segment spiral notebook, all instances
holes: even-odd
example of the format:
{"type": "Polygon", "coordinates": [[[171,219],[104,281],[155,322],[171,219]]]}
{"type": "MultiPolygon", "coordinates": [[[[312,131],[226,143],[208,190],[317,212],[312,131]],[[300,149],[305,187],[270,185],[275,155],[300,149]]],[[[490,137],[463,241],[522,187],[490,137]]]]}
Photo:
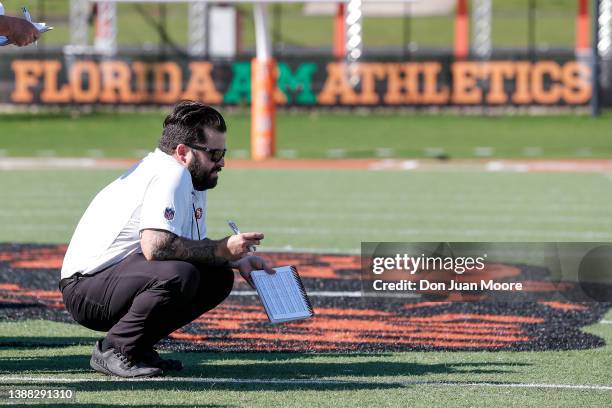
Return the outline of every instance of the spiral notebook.
{"type": "Polygon", "coordinates": [[[269,274],[262,270],[252,271],[251,276],[257,291],[265,309],[269,319],[273,324],[308,318],[314,315],[313,309],[301,279],[298,274],[296,268],[292,266],[283,266],[275,268],[276,274],[269,274]]]}

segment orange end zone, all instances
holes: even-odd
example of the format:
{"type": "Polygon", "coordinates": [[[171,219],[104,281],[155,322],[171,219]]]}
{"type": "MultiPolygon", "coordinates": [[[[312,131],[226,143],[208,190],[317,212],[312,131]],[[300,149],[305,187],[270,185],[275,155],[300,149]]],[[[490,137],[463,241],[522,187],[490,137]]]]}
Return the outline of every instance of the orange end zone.
{"type": "MultiPolygon", "coordinates": [[[[275,326],[269,323],[258,299],[244,282],[237,279],[233,294],[223,304],[172,334],[161,346],[169,349],[201,351],[220,350],[235,351],[350,352],[369,352],[431,350],[457,351],[462,350],[546,350],[594,348],[604,345],[603,339],[582,331],[582,327],[600,321],[612,304],[600,303],[578,303],[555,301],[511,303],[438,301],[359,297],[350,295],[361,291],[359,256],[297,253],[265,253],[276,264],[294,264],[300,271],[316,312],[312,319],[275,326]]],[[[0,244],[0,319],[7,320],[42,319],[71,323],[72,319],[64,308],[56,283],[66,246],[0,244]]],[[[528,270],[499,264],[495,269],[531,283],[534,290],[549,290],[545,282],[537,282],[528,270]]]]}

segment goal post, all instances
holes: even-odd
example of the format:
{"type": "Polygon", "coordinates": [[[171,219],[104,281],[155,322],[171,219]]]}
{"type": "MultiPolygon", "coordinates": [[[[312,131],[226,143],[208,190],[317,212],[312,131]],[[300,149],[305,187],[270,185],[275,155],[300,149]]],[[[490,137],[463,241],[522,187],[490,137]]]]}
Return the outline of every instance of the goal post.
{"type": "Polygon", "coordinates": [[[256,3],[254,7],[254,17],[256,36],[256,55],[251,64],[251,158],[255,160],[263,160],[275,156],[275,108],[274,93],[276,86],[276,64],[272,57],[270,36],[268,20],[268,4],[256,3]]]}
{"type": "MultiPolygon", "coordinates": [[[[276,149],[275,130],[275,104],[274,95],[276,88],[277,66],[272,54],[268,13],[268,5],[274,3],[336,3],[338,9],[333,21],[334,29],[333,50],[333,56],[338,60],[345,59],[347,66],[347,75],[352,72],[353,83],[358,83],[358,78],[355,74],[358,69],[357,65],[362,53],[361,4],[368,2],[377,2],[377,0],[211,0],[70,0],[75,22],[71,22],[73,29],[72,42],[86,48],[86,30],[82,30],[85,23],[83,11],[91,4],[98,3],[98,9],[95,46],[95,52],[110,55],[116,54],[116,3],[190,3],[190,11],[199,10],[203,7],[193,7],[199,5],[219,3],[226,4],[253,4],[255,29],[256,55],[251,62],[251,158],[255,160],[263,160],[274,157],[276,149]],[[353,21],[346,14],[347,6],[358,12],[350,16],[360,16],[353,21]]],[[[190,55],[202,55],[202,47],[195,43],[203,38],[199,30],[190,30],[199,32],[191,33],[189,47],[190,55]]],[[[416,2],[421,0],[384,0],[385,3],[407,3],[416,2]]]]}

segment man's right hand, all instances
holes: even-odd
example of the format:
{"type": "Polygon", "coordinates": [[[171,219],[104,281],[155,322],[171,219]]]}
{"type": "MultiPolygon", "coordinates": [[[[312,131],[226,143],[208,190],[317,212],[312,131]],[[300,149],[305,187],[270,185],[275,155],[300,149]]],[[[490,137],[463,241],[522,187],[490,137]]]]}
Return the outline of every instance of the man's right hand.
{"type": "Polygon", "coordinates": [[[264,237],[264,233],[254,232],[247,232],[227,237],[221,241],[218,247],[218,256],[222,257],[230,261],[238,260],[246,255],[250,252],[250,246],[259,245],[261,241],[264,237]]]}
{"type": "Polygon", "coordinates": [[[7,16],[0,16],[0,26],[2,35],[5,35],[10,41],[18,46],[25,46],[35,41],[39,38],[40,34],[34,25],[26,20],[25,19],[7,16]]]}

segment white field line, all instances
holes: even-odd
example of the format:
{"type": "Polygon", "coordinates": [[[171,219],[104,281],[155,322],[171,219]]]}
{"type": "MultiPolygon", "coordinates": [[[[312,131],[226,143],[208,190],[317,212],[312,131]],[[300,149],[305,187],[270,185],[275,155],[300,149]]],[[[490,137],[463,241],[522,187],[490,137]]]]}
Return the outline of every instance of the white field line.
{"type": "MultiPolygon", "coordinates": [[[[602,217],[608,215],[612,207],[592,208],[584,215],[576,215],[576,209],[572,208],[572,204],[567,204],[563,213],[553,213],[550,208],[542,209],[535,213],[531,210],[529,216],[519,212],[515,215],[499,215],[491,211],[486,211],[492,214],[483,214],[482,210],[476,214],[462,212],[453,212],[454,208],[440,210],[440,214],[429,214],[421,215],[409,212],[415,211],[414,207],[407,208],[397,214],[382,213],[350,212],[346,210],[328,211],[323,212],[319,209],[313,209],[309,211],[300,210],[298,218],[295,214],[279,214],[279,211],[266,211],[258,210],[254,217],[249,218],[265,220],[271,217],[275,219],[288,220],[302,219],[307,220],[353,220],[357,217],[361,220],[390,221],[394,222],[401,221],[420,221],[424,220],[439,221],[448,221],[449,217],[456,217],[469,222],[498,223],[516,223],[517,219],[530,222],[553,223],[571,223],[596,222],[601,225],[602,217]]],[[[82,213],[82,206],[67,206],[59,210],[41,209],[25,209],[16,207],[0,209],[0,217],[31,216],[47,217],[52,216],[71,216],[82,213]]],[[[224,207],[221,211],[211,209],[219,218],[234,216],[238,210],[229,210],[220,203],[215,203],[215,207],[224,207]]],[[[16,199],[26,199],[26,197],[10,197],[16,199]]],[[[527,208],[520,210],[528,212],[527,208]]],[[[503,212],[499,208],[497,212],[503,212]]],[[[40,196],[35,199],[42,199],[40,196]]]]}
{"type": "MultiPolygon", "coordinates": [[[[560,205],[549,205],[538,202],[542,208],[535,208],[533,202],[529,205],[510,205],[496,201],[487,202],[476,200],[464,205],[450,204],[446,206],[435,204],[434,199],[430,204],[413,202],[402,206],[390,205],[372,202],[367,205],[356,205],[348,199],[344,202],[351,204],[342,206],[341,201],[330,202],[323,199],[309,203],[301,201],[299,206],[295,204],[295,200],[282,200],[270,206],[253,204],[249,203],[247,208],[252,211],[256,210],[259,217],[277,216],[280,209],[285,209],[290,205],[309,218],[316,219],[327,218],[331,219],[342,218],[353,218],[358,215],[365,215],[369,219],[405,219],[410,220],[418,217],[410,213],[423,209],[440,212],[439,218],[453,216],[462,218],[466,216],[476,220],[481,219],[485,221],[497,219],[497,215],[514,211],[519,212],[517,216],[527,213],[533,218],[550,216],[551,214],[562,219],[586,218],[608,215],[612,206],[607,203],[612,197],[600,197],[601,201],[606,201],[606,205],[586,205],[581,202],[567,202],[560,205]],[[397,217],[393,214],[384,214],[393,211],[399,212],[397,217]],[[484,207],[475,209],[475,204],[484,207]],[[324,207],[329,204],[334,207],[324,207]]],[[[60,193],[47,196],[39,194],[11,194],[10,192],[3,196],[15,200],[37,200],[47,202],[51,199],[67,204],[66,210],[74,208],[80,211],[81,207],[76,206],[83,200],[88,200],[92,197],[85,197],[75,196],[68,201],[60,193]]],[[[238,212],[244,212],[245,206],[237,206],[223,200],[214,201],[210,211],[221,214],[234,214],[238,212]]],[[[30,210],[10,207],[10,211],[7,207],[2,210],[3,214],[11,213],[20,215],[30,210]]],[[[38,214],[43,215],[54,214],[54,212],[46,209],[41,209],[38,214]]],[[[501,218],[511,218],[511,214],[501,218]]],[[[443,200],[452,200],[448,197],[443,200]]]]}
{"type": "MultiPolygon", "coordinates": [[[[523,223],[532,225],[537,223],[541,225],[576,224],[582,225],[586,223],[592,223],[599,227],[606,225],[612,225],[612,219],[609,220],[603,219],[601,215],[580,216],[558,216],[554,215],[526,216],[519,214],[511,216],[506,216],[502,215],[498,217],[491,216],[471,215],[462,214],[459,218],[462,222],[479,223],[495,223],[496,226],[502,224],[508,224],[515,225],[519,221],[523,223]]],[[[380,222],[385,221],[392,222],[395,226],[400,221],[417,221],[422,224],[426,221],[447,221],[453,215],[445,214],[438,215],[434,214],[415,214],[411,215],[399,214],[339,214],[338,215],[321,213],[315,214],[278,214],[275,216],[271,215],[268,217],[279,220],[314,220],[325,220],[329,221],[338,220],[345,220],[354,221],[357,217],[360,221],[367,220],[377,221],[380,222]]],[[[0,211],[0,217],[12,218],[16,215],[8,211],[4,212],[0,211]]],[[[236,212],[230,213],[225,214],[214,214],[221,218],[231,218],[229,214],[236,214],[236,212]]],[[[64,215],[72,216],[75,211],[66,211],[64,215]]],[[[50,211],[45,215],[58,215],[50,211]]],[[[37,216],[41,214],[33,212],[29,215],[37,216]]],[[[262,217],[259,219],[267,221],[267,217],[262,217]]],[[[249,221],[253,222],[254,218],[250,218],[249,221]]],[[[27,216],[24,214],[18,214],[22,216],[27,216]]]]}
{"type": "MultiPolygon", "coordinates": [[[[385,191],[374,191],[370,194],[343,192],[336,196],[319,196],[311,194],[299,198],[299,205],[302,211],[310,208],[318,212],[322,202],[327,206],[338,207],[342,210],[350,203],[350,209],[365,209],[398,208],[403,209],[416,207],[435,208],[450,210],[469,210],[474,211],[474,204],[479,204],[484,208],[493,205],[509,209],[524,209],[533,210],[534,196],[533,192],[525,190],[513,193],[510,198],[507,190],[487,190],[485,195],[482,190],[476,191],[460,191],[430,192],[414,194],[392,193],[385,191]],[[502,199],[496,197],[501,195],[509,196],[502,199]]],[[[569,208],[574,212],[576,206],[590,211],[594,209],[609,210],[610,206],[607,202],[597,206],[590,201],[579,195],[544,194],[539,197],[537,202],[546,202],[546,211],[569,208]]],[[[68,197],[76,199],[91,197],[83,192],[61,190],[63,183],[53,183],[48,187],[56,187],[48,191],[35,190],[23,191],[7,191],[10,197],[36,199],[52,197],[64,200],[68,197]]],[[[249,202],[248,208],[254,208],[274,212],[278,208],[285,208],[289,202],[295,204],[296,199],[295,192],[289,193],[277,192],[274,200],[269,202],[249,202]]],[[[215,195],[214,203],[223,208],[227,207],[232,210],[244,208],[243,200],[252,199],[252,191],[233,193],[231,198],[221,195],[215,195]]],[[[597,197],[603,200],[611,199],[611,195],[597,197]]]]}
{"type": "MultiPolygon", "coordinates": [[[[266,255],[271,252],[278,253],[285,253],[291,255],[297,253],[302,253],[320,255],[337,255],[358,256],[362,254],[359,245],[355,248],[321,247],[299,247],[285,246],[281,247],[271,246],[266,246],[258,247],[256,254],[266,255]]],[[[506,256],[516,256],[516,252],[510,249],[505,251],[498,250],[489,252],[489,256],[494,253],[495,256],[503,257],[506,256]]],[[[546,257],[550,256],[550,252],[544,250],[542,251],[530,251],[528,255],[535,256],[546,257]]],[[[408,241],[405,243],[409,244],[413,242],[423,242],[421,241],[408,241]]],[[[537,241],[524,241],[528,243],[538,243],[537,241]]],[[[525,243],[520,241],[512,241],[518,244],[525,243]]],[[[549,241],[541,241],[540,243],[546,243],[549,241]]],[[[377,241],[363,241],[366,242],[379,242],[377,241]]],[[[500,260],[500,262],[506,262],[508,261],[500,260]]]]}
{"type": "MultiPolygon", "coordinates": [[[[381,293],[373,294],[375,293],[367,293],[359,291],[309,291],[308,294],[309,297],[349,297],[354,298],[369,297],[384,298],[382,297],[390,298],[388,297],[399,298],[421,298],[421,295],[417,294],[408,294],[410,293],[403,294],[381,293]]],[[[232,291],[230,295],[239,296],[253,296],[257,295],[257,291],[232,291]]]]}
{"type": "Polygon", "coordinates": [[[600,323],[605,324],[612,324],[612,320],[601,320],[600,323]]]}
{"type": "MultiPolygon", "coordinates": [[[[259,253],[263,255],[270,252],[286,253],[291,254],[295,253],[322,254],[347,255],[360,255],[361,251],[359,247],[355,248],[321,247],[301,247],[285,246],[281,247],[264,245],[264,246],[258,248],[259,253]]],[[[533,240],[533,233],[527,238],[527,231],[525,233],[526,242],[537,242],[537,240],[533,240]]],[[[500,256],[514,253],[511,251],[505,251],[500,253],[496,252],[500,256]]],[[[535,255],[541,254],[545,256],[549,256],[549,253],[542,252],[535,255]]],[[[369,241],[364,240],[364,242],[379,242],[373,240],[369,241]]],[[[504,242],[497,239],[498,235],[494,241],[504,242]]],[[[418,243],[422,241],[414,241],[418,243]]],[[[520,240],[515,242],[520,243],[520,240]]]]}
{"type": "Polygon", "coordinates": [[[261,252],[258,246],[258,251],[264,255],[268,252],[277,252],[290,254],[299,253],[308,253],[320,255],[321,254],[351,255],[360,255],[361,251],[359,248],[348,248],[326,247],[300,247],[286,246],[280,247],[270,246],[261,247],[261,252]]]}
{"type": "MultiPolygon", "coordinates": [[[[49,169],[67,169],[86,168],[93,169],[102,168],[101,164],[93,158],[56,158],[44,155],[38,158],[3,158],[0,161],[0,170],[21,170],[40,169],[44,168],[49,169]]],[[[120,168],[127,167],[125,164],[121,164],[120,168]]],[[[114,168],[119,168],[116,164],[114,168]]]]}
{"type": "MultiPolygon", "coordinates": [[[[447,213],[441,214],[412,214],[406,213],[390,214],[362,213],[358,215],[351,213],[337,211],[333,212],[318,212],[306,213],[300,212],[299,216],[294,213],[289,214],[269,213],[269,217],[276,219],[289,220],[294,220],[298,218],[301,220],[353,220],[357,218],[361,220],[390,221],[396,223],[403,220],[410,221],[421,221],[425,220],[440,221],[447,221],[452,216],[447,213]]],[[[501,215],[497,216],[473,214],[460,214],[461,221],[492,223],[490,222],[516,224],[517,220],[530,223],[537,222],[546,224],[551,223],[574,223],[595,222],[600,225],[604,222],[612,223],[612,220],[601,220],[601,214],[584,215],[549,215],[551,210],[548,210],[546,216],[542,215],[527,215],[523,214],[511,215],[501,215]]],[[[0,210],[0,217],[15,217],[15,212],[0,210]]],[[[226,212],[214,213],[219,217],[226,218],[235,212],[226,212]]],[[[29,214],[19,213],[19,215],[40,215],[40,211],[30,210],[29,214]]],[[[75,211],[63,211],[64,215],[73,215],[75,211]]],[[[56,214],[55,212],[49,211],[42,211],[46,215],[56,214]]],[[[256,215],[262,219],[269,218],[261,216],[262,215],[259,211],[256,215]]],[[[606,211],[612,210],[610,206],[606,211]]]]}
{"type": "MultiPolygon", "coordinates": [[[[427,214],[423,215],[402,213],[396,214],[361,214],[357,215],[337,212],[319,213],[312,213],[288,214],[269,213],[272,218],[282,220],[295,220],[297,216],[301,220],[353,220],[357,217],[361,220],[390,221],[396,223],[400,221],[421,221],[425,220],[440,221],[448,221],[449,214],[427,214]]],[[[597,214],[586,216],[566,215],[534,216],[524,215],[510,216],[502,215],[498,216],[462,214],[461,221],[489,223],[494,222],[498,224],[503,223],[516,224],[517,220],[527,223],[556,224],[562,223],[583,224],[587,222],[592,222],[600,226],[607,223],[612,225],[612,220],[602,220],[601,215],[597,214]]],[[[83,208],[73,209],[64,208],[51,211],[39,209],[16,210],[0,209],[0,218],[13,218],[17,216],[27,217],[72,216],[81,212],[83,208]]],[[[228,218],[236,212],[215,212],[216,217],[228,218]]],[[[262,217],[259,212],[256,216],[266,221],[268,217],[262,217]]],[[[254,220],[253,216],[250,221],[254,220]]]]}
{"type": "Polygon", "coordinates": [[[570,384],[530,383],[476,382],[442,381],[378,381],[356,380],[302,379],[252,379],[230,378],[176,377],[161,377],[130,379],[125,379],[116,377],[76,378],[50,377],[22,377],[0,376],[0,382],[13,383],[31,382],[36,383],[64,383],[68,384],[118,382],[176,382],[211,384],[259,384],[282,385],[373,385],[408,386],[420,385],[437,386],[464,387],[522,388],[575,389],[595,390],[612,391],[612,385],[570,384]]]}
{"type": "MultiPolygon", "coordinates": [[[[415,159],[385,159],[381,157],[379,161],[373,161],[366,170],[383,170],[408,171],[422,168],[431,171],[439,170],[448,171],[454,171],[466,168],[475,168],[487,172],[538,172],[547,171],[570,172],[589,172],[594,173],[610,171],[610,166],[599,163],[582,163],[570,161],[554,160],[541,160],[534,162],[503,160],[478,161],[474,163],[464,162],[443,164],[415,159]]],[[[0,170],[47,169],[67,168],[126,169],[131,165],[129,160],[115,160],[99,161],[91,157],[74,157],[58,158],[54,150],[40,150],[37,157],[2,157],[0,164],[0,170]]],[[[339,148],[326,150],[327,158],[342,158],[346,156],[346,150],[339,148]]],[[[434,147],[425,149],[425,154],[429,156],[444,154],[444,149],[434,147]]],[[[149,153],[149,150],[135,150],[133,162],[149,153]]],[[[486,157],[491,154],[490,148],[482,147],[476,152],[486,157]]],[[[246,158],[243,150],[237,150],[231,153],[234,158],[246,158]]],[[[385,155],[390,152],[380,148],[376,153],[385,155]]]]}
{"type": "MultiPolygon", "coordinates": [[[[490,236],[494,229],[461,229],[460,232],[455,228],[413,228],[403,229],[383,228],[349,227],[341,230],[330,228],[302,227],[267,227],[264,232],[269,233],[292,235],[301,235],[334,236],[348,234],[373,240],[375,236],[384,236],[388,237],[395,236],[416,236],[425,234],[441,236],[452,236],[460,233],[463,237],[477,237],[490,236]]],[[[513,230],[505,230],[495,234],[498,237],[510,237],[519,238],[532,237],[532,239],[546,237],[552,239],[553,241],[561,239],[601,239],[605,240],[612,239],[612,231],[569,231],[565,230],[561,231],[535,231],[532,229],[515,229],[513,230]]],[[[210,233],[215,234],[221,233],[221,229],[210,228],[210,233]]]]}
{"type": "MultiPolygon", "coordinates": [[[[363,241],[381,241],[380,237],[385,237],[385,241],[392,241],[399,237],[415,237],[424,235],[446,237],[457,237],[458,229],[439,229],[435,228],[407,229],[391,229],[350,228],[342,230],[323,228],[290,227],[286,228],[280,227],[266,227],[265,232],[269,234],[296,236],[336,236],[348,233],[357,236],[362,236],[363,241]]],[[[502,241],[506,239],[514,240],[519,239],[530,241],[540,241],[544,239],[554,241],[562,241],[567,239],[580,241],[587,240],[605,241],[612,240],[612,231],[542,231],[529,229],[496,231],[492,229],[460,229],[461,236],[481,239],[485,237],[491,237],[493,232],[495,240],[502,241]]],[[[266,251],[277,251],[327,252],[332,253],[347,252],[344,250],[320,248],[266,247],[266,251]]],[[[72,230],[73,226],[63,225],[46,225],[44,229],[58,231],[72,230]]],[[[41,230],[39,225],[18,225],[14,230],[41,230]]],[[[208,236],[225,235],[225,230],[210,228],[208,236]]]]}
{"type": "MultiPolygon", "coordinates": [[[[536,222],[542,224],[556,223],[569,224],[578,224],[586,222],[596,222],[600,226],[602,218],[607,223],[612,222],[606,219],[610,212],[612,206],[580,209],[570,204],[562,208],[556,209],[547,208],[543,204],[542,209],[514,208],[497,207],[496,212],[487,210],[483,211],[471,209],[447,208],[437,208],[438,214],[432,213],[419,216],[420,210],[426,206],[399,208],[381,208],[380,212],[357,209],[331,210],[320,208],[298,209],[299,215],[294,212],[290,214],[279,213],[280,207],[276,209],[261,209],[254,207],[249,209],[257,212],[249,219],[264,220],[270,218],[284,220],[293,220],[297,219],[318,221],[331,220],[352,220],[357,219],[367,221],[371,220],[391,222],[396,223],[400,221],[447,221],[451,218],[473,223],[507,223],[514,224],[519,220],[531,223],[536,222]]],[[[67,203],[67,207],[57,210],[53,210],[49,208],[42,208],[35,210],[20,208],[14,205],[0,209],[0,217],[13,218],[17,216],[54,217],[79,215],[82,211],[81,206],[73,206],[67,203]]],[[[214,213],[219,217],[228,217],[244,211],[245,207],[233,209],[225,207],[222,203],[215,203],[214,208],[209,209],[210,213],[214,213]]],[[[13,196],[9,198],[17,201],[28,201],[29,197],[13,196]]],[[[38,196],[35,200],[50,201],[38,196]]],[[[436,211],[436,208],[430,207],[428,211],[436,211]]],[[[283,209],[290,205],[286,204],[283,209]]]]}
{"type": "MultiPolygon", "coordinates": [[[[518,203],[504,202],[500,200],[481,200],[477,197],[457,196],[459,200],[463,199],[466,203],[452,202],[453,198],[447,195],[442,203],[434,199],[421,201],[403,201],[394,200],[384,201],[368,200],[352,201],[348,198],[335,200],[326,198],[313,200],[299,200],[299,204],[295,204],[296,199],[288,200],[271,201],[269,205],[249,202],[248,209],[257,211],[263,214],[274,214],[290,205],[302,212],[308,211],[319,212],[323,209],[333,211],[339,207],[344,214],[348,211],[363,212],[371,212],[376,211],[380,213],[389,210],[412,211],[423,209],[444,211],[452,215],[454,211],[472,213],[477,212],[481,214],[490,213],[494,215],[504,211],[516,211],[537,212],[548,214],[554,211],[564,211],[574,213],[582,211],[590,213],[594,211],[609,211],[610,206],[607,202],[603,205],[597,205],[587,204],[583,201],[563,202],[556,204],[552,203],[556,198],[551,198],[549,203],[545,203],[541,200],[518,203]],[[542,205],[541,209],[534,208],[534,203],[542,205]],[[487,210],[486,206],[494,206],[487,210]]],[[[243,210],[246,206],[220,200],[214,204],[227,211],[243,210]]],[[[609,196],[599,197],[603,200],[609,200],[609,196]]],[[[40,198],[44,195],[37,194],[35,198],[40,198]]],[[[19,198],[29,198],[19,194],[19,198]]],[[[240,196],[235,198],[240,201],[240,196]]]]}

